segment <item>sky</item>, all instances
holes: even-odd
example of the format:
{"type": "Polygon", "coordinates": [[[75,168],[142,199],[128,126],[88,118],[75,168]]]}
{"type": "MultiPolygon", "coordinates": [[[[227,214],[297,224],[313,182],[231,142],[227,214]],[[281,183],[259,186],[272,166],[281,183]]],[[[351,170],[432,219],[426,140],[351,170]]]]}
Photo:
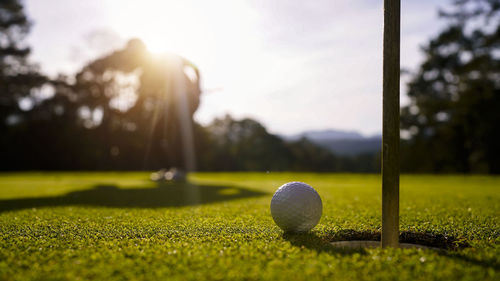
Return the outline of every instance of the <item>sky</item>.
{"type": "MultiPolygon", "coordinates": [[[[61,73],[74,74],[87,62],[122,46],[131,38],[141,38],[151,51],[157,53],[170,52],[183,56],[197,65],[200,70],[203,93],[200,107],[195,115],[195,120],[206,125],[215,118],[229,114],[237,118],[251,117],[261,122],[274,134],[293,134],[308,130],[340,129],[358,131],[367,136],[380,133],[382,120],[382,60],[383,0],[317,0],[313,1],[291,0],[210,0],[162,0],[24,0],[27,14],[34,23],[27,41],[32,48],[31,60],[40,64],[42,70],[51,75],[61,73]]],[[[419,48],[438,32],[444,23],[437,17],[438,8],[446,8],[450,2],[446,0],[421,0],[417,1],[402,1],[401,22],[401,67],[415,71],[423,58],[419,48]]],[[[401,84],[401,103],[408,103],[404,77],[401,84]]]]}

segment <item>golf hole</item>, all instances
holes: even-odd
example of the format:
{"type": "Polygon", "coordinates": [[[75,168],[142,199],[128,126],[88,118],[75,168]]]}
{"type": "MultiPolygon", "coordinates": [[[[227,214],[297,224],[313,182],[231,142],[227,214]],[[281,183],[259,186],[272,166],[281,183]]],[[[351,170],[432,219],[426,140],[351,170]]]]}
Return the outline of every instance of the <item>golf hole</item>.
{"type": "MultiPolygon", "coordinates": [[[[403,248],[408,249],[413,248],[422,249],[445,250],[457,250],[463,248],[469,247],[468,243],[466,243],[464,239],[442,234],[416,232],[402,231],[399,237],[399,248],[403,248]]],[[[333,247],[349,249],[350,248],[376,248],[381,246],[381,242],[380,240],[381,236],[380,232],[360,232],[352,230],[344,230],[337,234],[338,238],[334,238],[330,243],[333,247]]]]}

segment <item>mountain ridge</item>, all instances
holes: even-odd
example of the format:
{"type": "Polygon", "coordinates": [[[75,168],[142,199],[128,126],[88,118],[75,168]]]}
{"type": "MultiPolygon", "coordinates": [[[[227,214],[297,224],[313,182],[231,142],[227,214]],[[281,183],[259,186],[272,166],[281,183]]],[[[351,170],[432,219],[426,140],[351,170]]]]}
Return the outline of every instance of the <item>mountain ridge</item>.
{"type": "Polygon", "coordinates": [[[297,134],[282,137],[287,141],[296,141],[302,138],[305,138],[314,143],[329,150],[336,155],[349,156],[354,156],[362,154],[374,154],[379,152],[381,147],[382,136],[378,134],[367,137],[358,132],[353,130],[351,131],[332,129],[325,130],[310,130],[297,134]]]}

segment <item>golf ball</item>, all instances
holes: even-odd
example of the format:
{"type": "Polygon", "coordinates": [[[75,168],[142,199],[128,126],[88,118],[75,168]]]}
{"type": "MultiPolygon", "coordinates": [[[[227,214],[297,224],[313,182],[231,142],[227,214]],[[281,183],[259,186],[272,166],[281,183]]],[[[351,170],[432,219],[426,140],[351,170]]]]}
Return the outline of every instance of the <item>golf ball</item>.
{"type": "Polygon", "coordinates": [[[322,214],[322,202],[320,197],[316,190],[307,184],[300,182],[292,182],[282,185],[275,193],[271,201],[271,212],[273,219],[278,226],[286,232],[306,232],[316,226],[320,219],[322,214]]]}

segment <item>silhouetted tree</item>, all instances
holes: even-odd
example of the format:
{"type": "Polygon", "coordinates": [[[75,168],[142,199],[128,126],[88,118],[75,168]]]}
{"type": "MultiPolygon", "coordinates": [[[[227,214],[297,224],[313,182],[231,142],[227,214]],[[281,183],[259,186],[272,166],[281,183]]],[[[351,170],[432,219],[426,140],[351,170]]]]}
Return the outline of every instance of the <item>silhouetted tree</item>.
{"type": "Polygon", "coordinates": [[[35,65],[28,63],[27,58],[29,51],[23,41],[30,25],[18,0],[0,1],[0,160],[0,170],[122,170],[155,169],[174,166],[186,167],[185,156],[186,139],[181,136],[186,134],[186,124],[192,129],[199,170],[214,171],[370,171],[371,156],[354,158],[339,157],[305,139],[289,142],[269,133],[263,125],[252,119],[235,120],[229,116],[216,120],[207,127],[203,127],[193,121],[192,117],[200,102],[200,75],[196,67],[185,59],[175,56],[156,57],[150,54],[140,40],[132,40],[124,47],[88,63],[73,78],[62,75],[54,79],[49,79],[39,73],[35,65]]]}
{"type": "Polygon", "coordinates": [[[29,48],[25,46],[24,40],[30,29],[30,24],[24,12],[22,4],[17,0],[5,0],[0,2],[0,108],[1,132],[5,132],[6,123],[14,123],[19,120],[20,116],[16,114],[21,110],[26,110],[32,107],[35,101],[31,91],[34,86],[37,86],[44,82],[44,77],[37,72],[35,66],[28,63],[27,58],[30,52],[29,48]],[[21,107],[18,105],[21,101],[21,107]]]}
{"type": "Polygon", "coordinates": [[[283,140],[278,137],[267,132],[264,126],[254,120],[248,118],[240,120],[235,120],[228,115],[223,118],[215,120],[206,128],[210,135],[212,144],[210,154],[212,155],[211,168],[214,170],[223,170],[236,171],[240,170],[261,171],[282,171],[290,168],[291,156],[283,140]]]}
{"type": "Polygon", "coordinates": [[[408,93],[411,103],[402,109],[401,123],[405,133],[411,138],[403,145],[402,170],[426,172],[481,172],[500,173],[500,91],[500,0],[456,0],[451,11],[444,11],[439,14],[450,24],[423,48],[426,58],[408,85],[408,93]]]}
{"type": "Polygon", "coordinates": [[[188,61],[177,56],[153,57],[139,39],[129,41],[126,47],[94,61],[85,66],[76,76],[76,82],[73,87],[80,107],[79,116],[81,125],[92,131],[94,138],[100,143],[101,159],[100,165],[108,166],[115,162],[124,163],[143,158],[144,168],[155,168],[176,166],[186,167],[184,149],[190,140],[183,139],[183,126],[195,127],[192,117],[199,104],[200,89],[199,82],[199,73],[196,67],[188,61]],[[177,89],[181,85],[184,89],[177,89]]]}
{"type": "Polygon", "coordinates": [[[291,161],[289,170],[296,171],[310,171],[323,172],[340,171],[340,159],[338,158],[329,151],[313,143],[306,138],[300,138],[302,139],[288,143],[287,147],[290,151],[292,161],[291,161]]]}
{"type": "Polygon", "coordinates": [[[205,129],[205,137],[209,137],[204,141],[206,147],[201,154],[205,157],[201,169],[220,171],[305,171],[328,172],[378,172],[380,168],[377,155],[369,154],[352,157],[340,157],[304,138],[294,141],[288,142],[275,135],[269,133],[263,125],[256,121],[248,118],[236,120],[227,114],[224,118],[216,119],[205,129]]]}
{"type": "Polygon", "coordinates": [[[37,67],[26,60],[31,50],[26,45],[24,40],[30,29],[30,23],[26,16],[21,2],[17,0],[4,0],[0,2],[0,144],[1,150],[0,155],[2,166],[6,167],[11,166],[16,166],[16,161],[21,160],[14,157],[17,150],[13,148],[23,148],[23,143],[18,141],[23,140],[17,132],[24,131],[22,123],[26,121],[25,113],[33,108],[43,100],[45,93],[39,88],[48,81],[44,76],[39,73],[37,67]]]}

